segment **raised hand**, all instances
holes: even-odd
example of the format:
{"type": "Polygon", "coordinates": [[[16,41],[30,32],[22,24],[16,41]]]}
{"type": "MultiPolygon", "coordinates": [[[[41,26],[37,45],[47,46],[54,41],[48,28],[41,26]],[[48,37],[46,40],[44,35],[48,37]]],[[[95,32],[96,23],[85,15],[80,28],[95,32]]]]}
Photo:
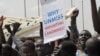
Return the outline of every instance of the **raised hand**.
{"type": "Polygon", "coordinates": [[[13,23],[12,26],[13,26],[13,30],[12,31],[9,24],[5,25],[5,27],[11,35],[8,40],[7,43],[11,45],[12,45],[12,36],[15,35],[15,32],[16,34],[18,27],[19,29],[20,23],[13,23]]]}
{"type": "Polygon", "coordinates": [[[11,29],[9,24],[6,24],[5,27],[8,31],[10,33],[12,33],[11,29]]]}
{"type": "MultiPolygon", "coordinates": [[[[12,31],[10,27],[10,24],[6,24],[5,27],[9,33],[12,34],[12,31]]],[[[10,35],[10,37],[9,37],[7,42],[6,43],[10,45],[11,47],[12,45],[12,41],[13,43],[11,36],[12,38],[12,35],[10,35]]]]}
{"type": "Polygon", "coordinates": [[[1,16],[0,19],[0,43],[3,44],[1,43],[6,43],[5,37],[3,31],[2,27],[4,19],[7,19],[3,16],[1,16]]]}
{"type": "Polygon", "coordinates": [[[71,26],[69,26],[69,28],[72,34],[72,36],[71,40],[76,43],[77,43],[77,41],[79,34],[77,27],[76,20],[77,15],[78,17],[79,11],[80,10],[74,10],[71,17],[71,26]]]}
{"type": "Polygon", "coordinates": [[[72,16],[70,16],[76,18],[78,16],[79,12],[79,10],[75,10],[74,12],[73,10],[72,16]]]}
{"type": "Polygon", "coordinates": [[[2,29],[3,22],[6,18],[7,17],[1,16],[0,19],[0,26],[2,29]]]}
{"type": "Polygon", "coordinates": [[[21,24],[17,22],[15,23],[13,23],[13,33],[15,34],[16,33],[18,29],[21,24]]]}

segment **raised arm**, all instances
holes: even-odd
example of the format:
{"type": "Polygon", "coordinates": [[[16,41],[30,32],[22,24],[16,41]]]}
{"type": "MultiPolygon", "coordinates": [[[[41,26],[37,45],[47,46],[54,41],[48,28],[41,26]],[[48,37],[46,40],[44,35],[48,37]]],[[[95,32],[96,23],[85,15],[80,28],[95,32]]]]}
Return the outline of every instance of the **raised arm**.
{"type": "Polygon", "coordinates": [[[14,23],[13,25],[13,29],[12,38],[14,42],[17,46],[18,47],[20,48],[22,45],[22,41],[18,39],[15,37],[14,37],[16,32],[17,32],[18,29],[20,25],[20,23],[14,23]]]}
{"type": "Polygon", "coordinates": [[[43,37],[43,24],[44,23],[40,22],[40,37],[44,38],[43,37]]]}
{"type": "Polygon", "coordinates": [[[91,0],[91,8],[92,14],[92,18],[94,29],[96,32],[100,34],[100,20],[99,16],[97,12],[96,1],[97,0],[91,0]]]}
{"type": "MultiPolygon", "coordinates": [[[[7,43],[11,46],[12,46],[12,42],[13,42],[11,37],[13,36],[11,35],[10,36],[8,39],[7,43]]],[[[10,25],[8,24],[6,24],[5,27],[8,31],[10,34],[12,33],[11,28],[10,30],[10,25]]]]}
{"type": "Polygon", "coordinates": [[[8,41],[9,43],[11,39],[12,40],[13,40],[17,47],[20,47],[22,45],[22,41],[18,39],[15,37],[15,33],[16,33],[20,25],[20,23],[13,23],[12,27],[13,25],[13,29],[12,32],[9,24],[8,28],[6,25],[6,27],[9,33],[10,31],[11,33],[11,35],[8,41]]]}
{"type": "Polygon", "coordinates": [[[74,10],[76,11],[73,11],[71,18],[71,26],[69,26],[70,31],[71,29],[71,36],[72,34],[71,39],[71,40],[76,43],[77,43],[77,38],[78,40],[79,33],[77,28],[76,19],[79,13],[79,10],[74,10]]]}
{"type": "Polygon", "coordinates": [[[20,24],[19,23],[15,23],[13,25],[13,30],[11,32],[10,25],[6,24],[8,25],[5,25],[5,27],[11,35],[10,36],[8,39],[7,43],[11,45],[12,47],[12,41],[13,43],[12,39],[12,35],[16,35],[14,34],[16,33],[18,28],[19,28],[20,24]],[[16,26],[15,24],[16,24],[18,25],[16,26]]]}
{"type": "Polygon", "coordinates": [[[10,40],[14,40],[13,41],[18,48],[19,50],[20,55],[22,55],[21,52],[22,52],[21,48],[23,43],[19,38],[18,40],[16,36],[15,35],[15,34],[17,31],[20,25],[20,23],[15,23],[11,26],[13,26],[13,30],[12,32],[9,24],[8,28],[6,25],[6,27],[9,33],[10,31],[11,33],[11,35],[8,41],[9,42],[11,43],[10,40]]]}
{"type": "Polygon", "coordinates": [[[2,16],[0,18],[0,43],[6,43],[5,37],[3,32],[2,25],[3,27],[3,22],[6,18],[2,16]]]}

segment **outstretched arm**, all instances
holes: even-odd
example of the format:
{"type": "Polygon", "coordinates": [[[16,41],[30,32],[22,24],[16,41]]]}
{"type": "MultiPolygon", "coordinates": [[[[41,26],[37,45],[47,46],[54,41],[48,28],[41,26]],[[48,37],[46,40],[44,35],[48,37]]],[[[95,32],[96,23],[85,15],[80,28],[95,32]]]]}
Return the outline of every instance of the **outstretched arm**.
{"type": "Polygon", "coordinates": [[[0,43],[6,43],[5,37],[3,32],[2,25],[3,27],[3,22],[6,18],[3,16],[1,16],[0,19],[0,43]]]}
{"type": "Polygon", "coordinates": [[[43,37],[43,24],[44,23],[40,22],[40,37],[44,38],[43,37]]]}
{"type": "Polygon", "coordinates": [[[10,25],[6,26],[6,27],[9,33],[10,31],[11,35],[8,41],[8,43],[11,43],[10,40],[14,40],[13,41],[15,44],[19,49],[19,52],[21,56],[22,54],[21,55],[22,50],[20,49],[23,43],[22,41],[16,38],[15,34],[17,31],[20,25],[20,23],[14,23],[13,26],[13,31],[11,31],[10,25]]]}
{"type": "Polygon", "coordinates": [[[8,42],[9,43],[11,44],[11,40],[13,40],[16,45],[16,46],[20,47],[22,44],[21,45],[21,40],[19,40],[16,38],[14,36],[18,29],[20,25],[20,23],[14,23],[13,26],[13,30],[11,31],[10,25],[6,25],[6,29],[9,30],[7,31],[11,33],[10,39],[9,37],[8,42]]]}
{"type": "Polygon", "coordinates": [[[15,37],[14,37],[16,32],[17,32],[18,29],[20,25],[20,23],[14,23],[13,26],[12,38],[17,47],[20,48],[22,45],[22,41],[18,39],[15,37]]]}
{"type": "Polygon", "coordinates": [[[100,20],[99,16],[97,12],[96,1],[95,0],[91,0],[91,5],[92,17],[94,29],[96,32],[100,34],[100,20]]]}
{"type": "MultiPolygon", "coordinates": [[[[13,36],[11,35],[10,36],[8,39],[7,43],[11,46],[12,46],[12,42],[13,42],[11,37],[13,36]]],[[[6,24],[5,27],[8,31],[10,34],[12,33],[11,28],[10,30],[10,25],[8,24],[6,24]]]]}
{"type": "Polygon", "coordinates": [[[76,11],[73,11],[71,18],[71,26],[69,26],[69,28],[71,31],[72,37],[71,35],[71,40],[76,43],[77,43],[77,38],[78,40],[79,33],[77,28],[76,19],[79,13],[79,10],[74,10],[76,11]]]}

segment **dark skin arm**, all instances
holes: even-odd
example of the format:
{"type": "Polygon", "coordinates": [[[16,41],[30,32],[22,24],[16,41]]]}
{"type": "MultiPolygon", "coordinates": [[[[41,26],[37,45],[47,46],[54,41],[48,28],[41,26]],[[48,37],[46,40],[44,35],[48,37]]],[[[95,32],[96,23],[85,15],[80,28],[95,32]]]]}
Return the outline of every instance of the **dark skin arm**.
{"type": "Polygon", "coordinates": [[[7,43],[11,45],[12,45],[12,36],[15,35],[15,34],[17,31],[20,25],[20,23],[13,23],[12,27],[13,25],[13,30],[11,31],[10,25],[7,25],[5,26],[8,31],[11,35],[8,40],[7,43]]]}
{"type": "Polygon", "coordinates": [[[71,40],[76,43],[77,43],[77,38],[78,40],[79,33],[77,28],[76,19],[79,13],[79,10],[74,10],[76,11],[73,11],[71,18],[71,26],[69,26],[69,28],[71,31],[72,37],[71,35],[71,40]]]}
{"type": "Polygon", "coordinates": [[[43,39],[43,24],[44,23],[40,22],[40,35],[43,39]]]}
{"type": "MultiPolygon", "coordinates": [[[[7,42],[11,47],[12,45],[12,38],[11,37],[13,36],[9,35],[11,36],[9,37],[7,42]]],[[[10,27],[11,26],[7,24],[6,26],[5,24],[5,28],[9,31],[8,32],[11,34],[12,32],[10,27]]]]}
{"type": "MultiPolygon", "coordinates": [[[[42,18],[41,16],[39,20],[38,20],[40,23],[40,35],[41,39],[43,39],[43,25],[42,18]]],[[[42,42],[43,42],[44,41],[42,41],[42,42]]]]}
{"type": "Polygon", "coordinates": [[[20,26],[21,24],[17,22],[13,24],[13,33],[11,34],[15,34],[20,26]]]}
{"type": "Polygon", "coordinates": [[[3,22],[6,18],[3,16],[1,16],[0,19],[0,43],[6,43],[5,37],[3,32],[2,25],[3,27],[3,22]]]}
{"type": "Polygon", "coordinates": [[[94,29],[96,32],[100,34],[100,20],[99,16],[97,12],[96,1],[95,0],[91,0],[91,8],[92,14],[92,18],[94,29]]]}

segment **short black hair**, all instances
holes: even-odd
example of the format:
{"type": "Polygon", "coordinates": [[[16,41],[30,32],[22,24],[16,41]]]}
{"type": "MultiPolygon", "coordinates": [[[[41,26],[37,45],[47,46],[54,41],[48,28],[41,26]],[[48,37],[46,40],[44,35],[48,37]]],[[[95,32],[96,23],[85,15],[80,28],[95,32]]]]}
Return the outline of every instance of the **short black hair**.
{"type": "Polygon", "coordinates": [[[87,39],[86,46],[87,54],[88,52],[89,56],[94,56],[92,55],[99,56],[100,56],[100,39],[97,38],[100,38],[100,37],[95,38],[93,37],[89,39],[88,41],[87,39]]]}
{"type": "Polygon", "coordinates": [[[36,51],[35,50],[35,46],[34,42],[33,42],[30,40],[26,40],[23,45],[24,46],[30,48],[30,50],[36,51]]]}
{"type": "Polygon", "coordinates": [[[85,30],[81,30],[84,31],[90,36],[88,37],[92,37],[91,33],[87,30],[83,29],[85,30]]]}
{"type": "Polygon", "coordinates": [[[71,41],[64,41],[62,44],[61,52],[64,53],[63,55],[63,56],[66,56],[64,54],[68,54],[67,55],[71,56],[75,56],[76,54],[77,48],[75,44],[71,41]]]}
{"type": "Polygon", "coordinates": [[[12,54],[12,47],[8,44],[3,44],[2,47],[2,51],[3,55],[6,55],[11,56],[12,54]]]}

